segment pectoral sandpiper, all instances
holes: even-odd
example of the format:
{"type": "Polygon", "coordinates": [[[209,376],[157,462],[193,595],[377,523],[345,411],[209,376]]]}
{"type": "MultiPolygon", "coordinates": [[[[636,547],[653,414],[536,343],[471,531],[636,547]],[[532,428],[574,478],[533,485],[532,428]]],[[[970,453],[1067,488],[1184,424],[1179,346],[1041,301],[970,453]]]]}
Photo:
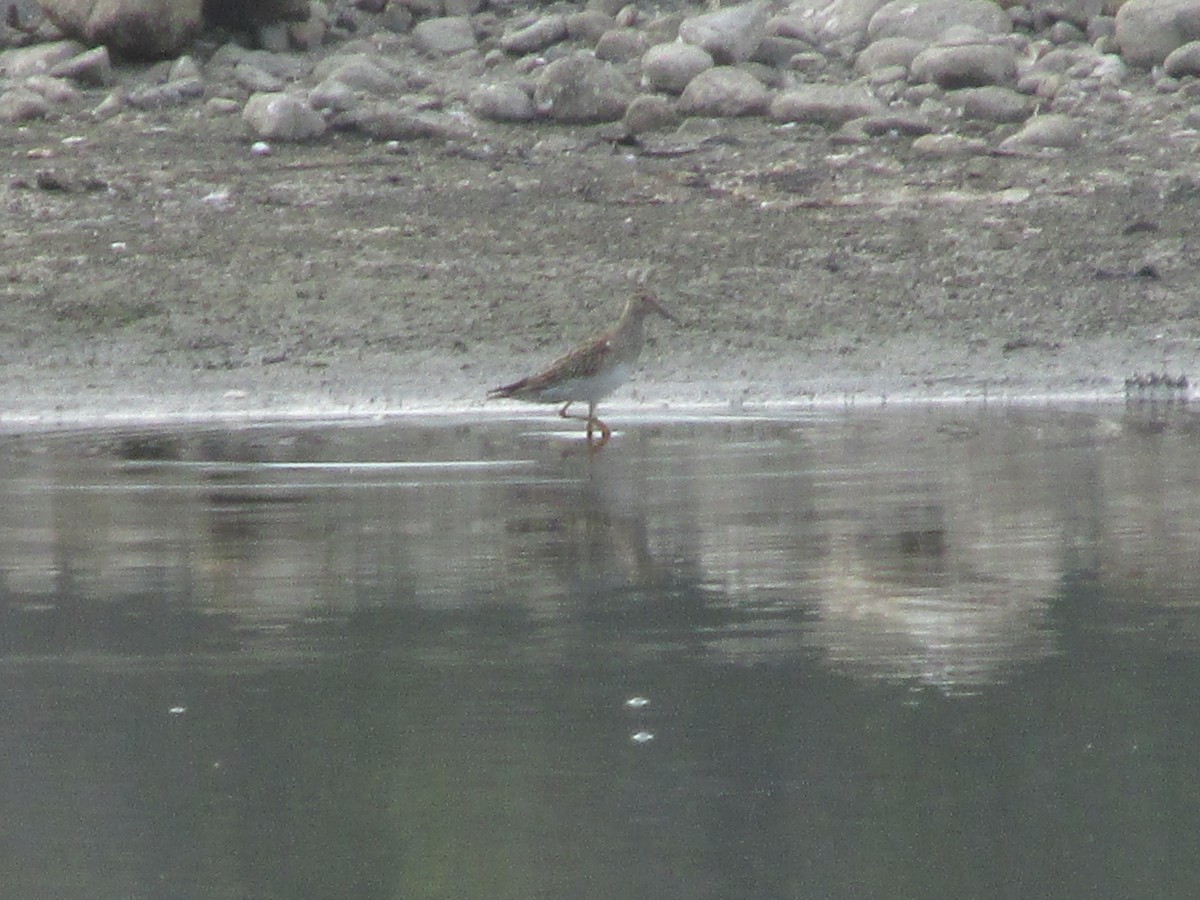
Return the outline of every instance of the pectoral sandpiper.
{"type": "Polygon", "coordinates": [[[581,419],[587,423],[587,438],[591,444],[595,430],[601,432],[597,447],[603,446],[611,437],[611,428],[594,415],[599,402],[628,379],[641,352],[645,338],[644,321],[648,314],[655,313],[677,323],[677,319],[647,293],[637,293],[629,299],[619,320],[611,329],[558,358],[545,371],[488,391],[488,399],[514,398],[537,403],[564,403],[559,412],[560,417],[581,419]],[[587,416],[569,415],[567,410],[574,402],[587,402],[587,416]]]}

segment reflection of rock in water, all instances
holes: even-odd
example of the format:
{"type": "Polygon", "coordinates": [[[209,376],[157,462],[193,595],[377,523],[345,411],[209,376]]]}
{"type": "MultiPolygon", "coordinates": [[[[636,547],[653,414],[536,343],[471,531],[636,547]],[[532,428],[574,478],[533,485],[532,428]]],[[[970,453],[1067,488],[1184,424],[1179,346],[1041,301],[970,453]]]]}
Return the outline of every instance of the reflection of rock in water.
{"type": "Polygon", "coordinates": [[[952,689],[997,682],[1015,667],[1054,652],[1054,634],[1046,626],[1047,605],[1060,580],[1052,518],[1032,510],[1015,520],[980,497],[980,504],[897,510],[895,522],[875,520],[869,532],[836,536],[817,572],[818,614],[808,636],[832,661],[864,676],[888,679],[914,679],[952,689]]]}

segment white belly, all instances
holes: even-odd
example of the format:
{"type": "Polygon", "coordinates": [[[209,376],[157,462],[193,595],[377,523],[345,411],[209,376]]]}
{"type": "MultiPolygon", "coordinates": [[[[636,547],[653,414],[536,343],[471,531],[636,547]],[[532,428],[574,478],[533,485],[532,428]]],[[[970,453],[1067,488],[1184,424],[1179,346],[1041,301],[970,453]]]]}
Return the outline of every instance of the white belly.
{"type": "Polygon", "coordinates": [[[628,380],[632,372],[632,365],[622,364],[610,370],[592,377],[572,379],[542,390],[540,398],[547,402],[559,402],[574,401],[594,403],[602,399],[628,380]]]}

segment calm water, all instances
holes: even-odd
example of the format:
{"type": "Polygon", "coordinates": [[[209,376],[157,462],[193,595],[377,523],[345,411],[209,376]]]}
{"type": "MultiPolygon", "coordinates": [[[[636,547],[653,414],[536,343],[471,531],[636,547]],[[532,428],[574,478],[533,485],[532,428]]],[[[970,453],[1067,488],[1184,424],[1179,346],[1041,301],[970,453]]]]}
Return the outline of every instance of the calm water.
{"type": "Polygon", "coordinates": [[[883,411],[705,422],[617,420],[622,433],[599,455],[552,431],[554,417],[467,424],[445,421],[0,437],[0,896],[19,898],[499,898],[1182,897],[1200,895],[1200,417],[1179,406],[1119,409],[883,411]]]}

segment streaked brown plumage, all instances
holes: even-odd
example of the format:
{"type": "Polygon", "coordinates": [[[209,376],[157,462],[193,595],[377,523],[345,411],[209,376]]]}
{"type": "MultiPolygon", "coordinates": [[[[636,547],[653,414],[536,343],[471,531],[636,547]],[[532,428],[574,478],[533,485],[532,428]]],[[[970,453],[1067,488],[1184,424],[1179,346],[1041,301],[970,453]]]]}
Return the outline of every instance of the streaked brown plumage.
{"type": "Polygon", "coordinates": [[[611,429],[594,414],[598,402],[626,381],[640,355],[644,341],[644,319],[653,312],[675,322],[679,321],[648,294],[640,293],[631,297],[617,322],[612,328],[555,360],[543,371],[510,384],[495,388],[488,392],[488,399],[511,398],[540,403],[564,403],[558,414],[565,418],[578,418],[587,422],[587,438],[592,441],[594,430],[600,430],[599,446],[603,446],[611,436],[611,429]],[[567,410],[574,402],[588,402],[587,416],[569,416],[567,410]]]}

